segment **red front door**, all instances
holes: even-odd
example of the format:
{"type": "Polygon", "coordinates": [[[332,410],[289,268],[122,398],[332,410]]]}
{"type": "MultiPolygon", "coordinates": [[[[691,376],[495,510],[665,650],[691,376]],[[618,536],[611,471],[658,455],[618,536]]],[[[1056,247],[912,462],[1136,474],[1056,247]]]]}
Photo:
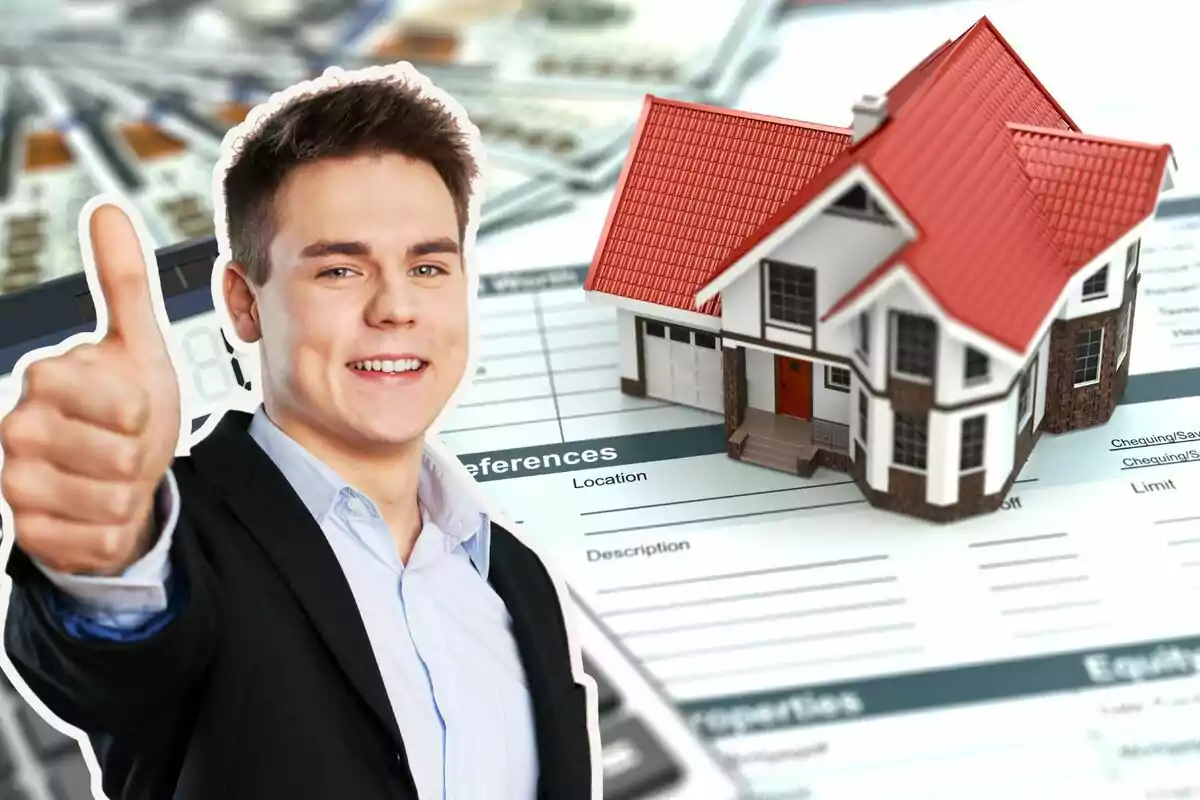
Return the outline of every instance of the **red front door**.
{"type": "Polygon", "coordinates": [[[776,413],[804,419],[812,419],[812,363],[776,355],[776,413]]]}

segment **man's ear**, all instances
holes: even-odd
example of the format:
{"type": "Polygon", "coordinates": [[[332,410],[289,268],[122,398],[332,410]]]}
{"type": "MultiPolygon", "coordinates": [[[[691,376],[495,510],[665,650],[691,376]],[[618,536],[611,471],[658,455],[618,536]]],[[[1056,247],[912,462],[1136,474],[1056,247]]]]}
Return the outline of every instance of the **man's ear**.
{"type": "Polygon", "coordinates": [[[237,262],[231,262],[226,266],[223,276],[223,294],[233,327],[239,339],[248,344],[256,343],[261,337],[257,301],[252,284],[243,266],[237,262]]]}

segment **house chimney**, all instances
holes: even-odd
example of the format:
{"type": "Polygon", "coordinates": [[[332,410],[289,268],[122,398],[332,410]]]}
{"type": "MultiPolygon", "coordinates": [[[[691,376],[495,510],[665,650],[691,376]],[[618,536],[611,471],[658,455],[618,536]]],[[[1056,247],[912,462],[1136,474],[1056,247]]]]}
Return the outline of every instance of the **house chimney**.
{"type": "Polygon", "coordinates": [[[871,135],[887,118],[887,101],[885,96],[864,95],[861,100],[852,107],[853,114],[852,129],[852,142],[857,143],[871,135]]]}

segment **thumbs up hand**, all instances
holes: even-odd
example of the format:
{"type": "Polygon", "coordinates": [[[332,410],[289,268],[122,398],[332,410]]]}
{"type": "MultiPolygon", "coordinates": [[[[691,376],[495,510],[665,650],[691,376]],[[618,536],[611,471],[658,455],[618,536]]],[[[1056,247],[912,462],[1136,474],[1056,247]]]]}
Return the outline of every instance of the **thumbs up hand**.
{"type": "Polygon", "coordinates": [[[0,423],[0,447],[5,455],[0,475],[0,494],[11,510],[16,543],[28,554],[60,572],[99,575],[119,575],[148,551],[157,537],[153,515],[156,492],[172,462],[180,433],[180,387],[156,313],[150,281],[157,280],[157,269],[149,270],[136,229],[127,215],[116,205],[100,205],[90,216],[88,234],[99,296],[93,291],[98,320],[107,319],[107,329],[99,340],[29,364],[24,373],[24,393],[15,407],[0,423]]]}

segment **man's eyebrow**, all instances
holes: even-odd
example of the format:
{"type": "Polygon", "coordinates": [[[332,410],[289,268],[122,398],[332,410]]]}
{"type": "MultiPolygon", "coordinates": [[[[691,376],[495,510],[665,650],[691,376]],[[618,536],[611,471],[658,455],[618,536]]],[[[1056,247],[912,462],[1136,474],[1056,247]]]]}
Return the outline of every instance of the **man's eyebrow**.
{"type": "MultiPolygon", "coordinates": [[[[367,243],[358,241],[335,241],[321,240],[306,246],[301,253],[302,258],[315,258],[338,255],[361,257],[371,256],[371,248],[367,243]]],[[[418,258],[422,256],[438,254],[460,254],[459,244],[453,239],[448,237],[442,237],[416,243],[410,246],[407,251],[408,258],[418,258]]]]}
{"type": "Polygon", "coordinates": [[[443,237],[416,243],[409,247],[408,255],[411,259],[427,255],[442,254],[450,254],[457,255],[460,251],[459,245],[455,240],[448,237],[443,237]]]}
{"type": "Polygon", "coordinates": [[[338,242],[334,241],[321,240],[305,246],[300,255],[305,258],[316,258],[334,255],[341,255],[361,257],[370,255],[371,251],[370,246],[363,242],[353,241],[338,242]]]}

